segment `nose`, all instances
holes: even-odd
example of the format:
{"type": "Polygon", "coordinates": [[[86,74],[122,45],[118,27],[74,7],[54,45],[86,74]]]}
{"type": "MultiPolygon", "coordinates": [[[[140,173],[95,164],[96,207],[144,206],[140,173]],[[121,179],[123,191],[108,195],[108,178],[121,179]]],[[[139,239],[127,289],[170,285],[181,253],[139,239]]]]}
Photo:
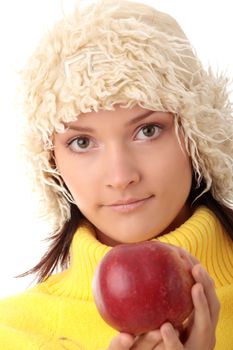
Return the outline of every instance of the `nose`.
{"type": "Polygon", "coordinates": [[[130,185],[137,184],[140,180],[141,176],[138,163],[133,154],[129,152],[126,148],[120,147],[114,148],[116,149],[111,149],[106,156],[105,164],[106,174],[105,179],[105,183],[107,187],[120,190],[124,190],[130,185]]]}

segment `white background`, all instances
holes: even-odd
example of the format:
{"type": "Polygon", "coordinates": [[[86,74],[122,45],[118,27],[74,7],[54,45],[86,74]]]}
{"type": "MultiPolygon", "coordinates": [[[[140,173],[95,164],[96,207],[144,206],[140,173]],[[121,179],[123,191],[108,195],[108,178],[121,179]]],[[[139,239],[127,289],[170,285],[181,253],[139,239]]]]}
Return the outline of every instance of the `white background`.
{"type": "MultiPolygon", "coordinates": [[[[0,298],[17,293],[27,288],[32,281],[32,277],[15,280],[14,276],[25,271],[36,264],[44,251],[46,245],[42,241],[48,230],[47,226],[36,218],[35,206],[23,175],[24,167],[17,157],[18,127],[20,121],[20,113],[15,101],[16,88],[19,84],[17,71],[23,67],[27,58],[32,52],[43,32],[50,26],[53,21],[61,16],[62,5],[66,13],[73,7],[74,0],[44,0],[37,1],[27,0],[8,0],[0,3],[0,126],[0,178],[1,208],[0,212],[1,226],[0,255],[0,298]]],[[[150,1],[143,1],[174,16],[182,26],[205,65],[210,64],[216,69],[226,70],[229,76],[233,76],[233,62],[232,39],[233,27],[232,20],[231,1],[227,0],[216,1],[210,0],[158,0],[150,1]]]]}

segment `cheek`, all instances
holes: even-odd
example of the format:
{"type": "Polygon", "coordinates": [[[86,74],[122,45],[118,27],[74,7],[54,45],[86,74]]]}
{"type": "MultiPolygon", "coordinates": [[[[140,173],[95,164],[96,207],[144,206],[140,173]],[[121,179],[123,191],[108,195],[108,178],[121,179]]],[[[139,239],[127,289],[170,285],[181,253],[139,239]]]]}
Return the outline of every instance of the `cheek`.
{"type": "Polygon", "coordinates": [[[87,182],[88,173],[86,173],[84,177],[84,172],[79,169],[78,167],[74,166],[74,161],[69,161],[67,158],[63,157],[61,162],[61,156],[57,158],[57,166],[61,175],[62,178],[75,200],[76,200],[77,194],[77,193],[81,193],[86,191],[85,190],[87,186],[85,186],[85,182],[87,182]]]}
{"type": "Polygon", "coordinates": [[[167,172],[168,176],[167,178],[170,182],[170,191],[175,201],[175,198],[178,202],[182,202],[187,200],[189,194],[191,189],[192,179],[192,167],[190,158],[185,154],[183,154],[181,150],[180,152],[177,152],[177,153],[171,161],[170,166],[168,166],[167,172]]]}
{"type": "Polygon", "coordinates": [[[180,191],[181,193],[182,191],[186,192],[190,190],[192,179],[192,166],[191,161],[186,152],[181,150],[180,146],[176,142],[172,142],[170,146],[165,149],[157,154],[152,159],[154,158],[153,162],[148,162],[147,172],[148,176],[151,180],[151,184],[157,187],[157,191],[165,193],[180,191]],[[152,176],[148,174],[154,174],[152,176]]]}
{"type": "Polygon", "coordinates": [[[87,173],[78,171],[71,170],[71,171],[67,173],[67,176],[64,176],[64,180],[70,191],[72,192],[73,196],[78,196],[83,197],[83,196],[86,192],[86,197],[91,190],[90,185],[91,184],[90,173],[86,172],[87,173]]]}
{"type": "Polygon", "coordinates": [[[185,154],[182,153],[182,151],[177,151],[179,152],[174,153],[172,158],[171,156],[168,166],[167,164],[167,171],[170,176],[179,179],[181,181],[187,178],[187,180],[192,177],[192,167],[190,158],[185,154]]]}
{"type": "Polygon", "coordinates": [[[90,203],[96,203],[98,199],[99,193],[99,184],[96,180],[95,173],[91,171],[76,169],[72,168],[72,169],[66,172],[66,176],[64,176],[64,180],[78,207],[85,215],[88,210],[90,210],[90,203]]]}
{"type": "Polygon", "coordinates": [[[191,177],[192,179],[192,168],[191,159],[187,153],[186,149],[185,148],[184,139],[182,134],[181,131],[179,132],[180,144],[179,142],[175,133],[176,132],[173,132],[173,136],[171,139],[170,147],[168,148],[166,156],[167,161],[167,171],[170,172],[170,175],[179,180],[179,177],[181,182],[185,180],[189,181],[191,177]]]}

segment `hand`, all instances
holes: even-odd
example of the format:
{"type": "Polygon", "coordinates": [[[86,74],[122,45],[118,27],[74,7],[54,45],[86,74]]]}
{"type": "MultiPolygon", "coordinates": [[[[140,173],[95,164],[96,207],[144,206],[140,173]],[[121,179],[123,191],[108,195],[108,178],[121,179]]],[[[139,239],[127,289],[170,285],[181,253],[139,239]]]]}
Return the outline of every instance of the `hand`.
{"type": "MultiPolygon", "coordinates": [[[[194,307],[194,311],[192,320],[185,331],[185,336],[186,340],[182,343],[174,331],[174,328],[169,323],[162,325],[160,330],[163,340],[164,347],[161,348],[161,350],[182,350],[186,349],[193,350],[213,350],[215,346],[215,334],[220,308],[220,304],[217,298],[213,280],[200,264],[195,264],[192,270],[192,274],[196,282],[192,289],[192,296],[194,307]]],[[[159,348],[154,348],[154,350],[160,350],[159,348]]]]}
{"type": "Polygon", "coordinates": [[[215,332],[220,309],[220,305],[216,295],[213,281],[209,275],[197,261],[196,259],[190,256],[190,258],[195,265],[193,266],[192,271],[193,276],[196,282],[192,289],[192,296],[194,307],[193,317],[191,319],[188,323],[187,328],[180,334],[168,323],[163,324],[159,330],[155,330],[138,337],[134,337],[130,334],[122,333],[113,338],[108,350],[183,350],[213,350],[215,345],[215,332]]]}

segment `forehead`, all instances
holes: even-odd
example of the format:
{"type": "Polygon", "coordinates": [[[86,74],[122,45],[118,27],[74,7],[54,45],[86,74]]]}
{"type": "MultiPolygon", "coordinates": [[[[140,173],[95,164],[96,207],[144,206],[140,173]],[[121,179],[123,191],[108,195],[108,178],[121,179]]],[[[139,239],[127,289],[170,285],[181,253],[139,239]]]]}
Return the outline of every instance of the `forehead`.
{"type": "MultiPolygon", "coordinates": [[[[93,111],[79,114],[76,119],[75,122],[79,123],[89,119],[95,120],[93,119],[98,119],[98,117],[116,117],[114,116],[133,117],[139,115],[146,114],[144,113],[148,113],[152,110],[139,106],[138,104],[130,108],[125,107],[120,105],[121,104],[115,104],[113,108],[109,109],[100,109],[97,111],[93,111]]],[[[70,123],[69,121],[68,123],[64,123],[64,125],[69,125],[70,123]]]]}
{"type": "Polygon", "coordinates": [[[167,119],[165,118],[173,119],[173,114],[169,112],[155,111],[138,106],[138,105],[132,108],[123,108],[119,105],[113,110],[100,110],[96,112],[92,111],[93,112],[84,113],[80,114],[75,121],[64,123],[65,128],[69,128],[73,126],[84,125],[88,124],[89,125],[98,125],[98,123],[103,123],[107,122],[111,119],[111,122],[115,121],[119,124],[128,126],[135,123],[145,119],[152,115],[162,119],[167,119]]]}

